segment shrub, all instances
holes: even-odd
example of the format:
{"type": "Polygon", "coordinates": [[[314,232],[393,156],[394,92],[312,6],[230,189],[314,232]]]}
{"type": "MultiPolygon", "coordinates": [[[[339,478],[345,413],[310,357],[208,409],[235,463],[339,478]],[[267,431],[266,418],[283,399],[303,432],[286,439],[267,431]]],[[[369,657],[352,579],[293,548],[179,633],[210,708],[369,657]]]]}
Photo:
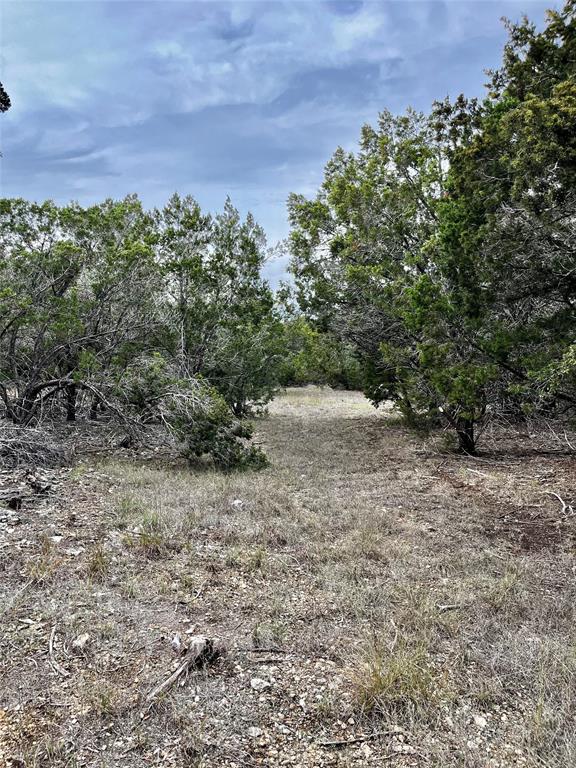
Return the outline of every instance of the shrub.
{"type": "Polygon", "coordinates": [[[118,386],[119,393],[123,393],[130,407],[136,411],[145,422],[159,421],[170,435],[183,446],[183,455],[192,463],[198,462],[208,455],[217,467],[224,469],[263,468],[267,463],[266,457],[260,449],[249,444],[253,429],[250,423],[237,419],[223,397],[199,375],[194,375],[189,372],[184,362],[170,363],[156,353],[152,356],[141,357],[128,367],[118,386]]]}

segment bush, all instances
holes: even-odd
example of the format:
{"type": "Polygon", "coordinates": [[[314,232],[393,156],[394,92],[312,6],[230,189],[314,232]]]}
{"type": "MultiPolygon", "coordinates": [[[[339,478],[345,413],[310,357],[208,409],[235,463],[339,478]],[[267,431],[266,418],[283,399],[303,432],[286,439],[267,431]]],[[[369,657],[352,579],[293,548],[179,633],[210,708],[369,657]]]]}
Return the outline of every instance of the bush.
{"type": "Polygon", "coordinates": [[[262,451],[248,442],[252,436],[252,425],[236,418],[223,397],[200,376],[190,374],[182,361],[178,366],[165,360],[159,354],[138,359],[126,370],[118,388],[128,402],[130,407],[136,410],[146,422],[155,421],[161,422],[169,434],[183,446],[183,455],[191,462],[199,462],[205,457],[210,457],[216,467],[227,469],[258,469],[267,465],[267,459],[262,451]]]}
{"type": "Polygon", "coordinates": [[[161,401],[162,419],[167,428],[184,446],[184,455],[192,462],[200,461],[204,456],[210,456],[215,465],[223,469],[258,469],[267,465],[265,454],[258,448],[247,443],[252,436],[253,429],[251,424],[236,419],[221,395],[201,379],[195,378],[165,393],[161,401]]]}

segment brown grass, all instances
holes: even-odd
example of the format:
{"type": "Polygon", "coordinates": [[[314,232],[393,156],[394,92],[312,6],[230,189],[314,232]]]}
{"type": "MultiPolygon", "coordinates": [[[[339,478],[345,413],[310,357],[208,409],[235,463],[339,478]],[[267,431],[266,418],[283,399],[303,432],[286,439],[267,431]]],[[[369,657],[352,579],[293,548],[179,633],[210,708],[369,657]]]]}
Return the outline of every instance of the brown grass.
{"type": "Polygon", "coordinates": [[[441,454],[404,429],[388,411],[375,412],[360,395],[307,388],[288,392],[272,404],[270,416],[257,423],[257,435],[273,462],[264,472],[226,475],[173,468],[151,453],[138,459],[116,458],[63,475],[62,489],[11,529],[1,530],[0,569],[0,761],[13,766],[319,766],[382,765],[492,768],[512,766],[560,768],[576,765],[576,652],[573,520],[558,520],[552,490],[570,501],[575,469],[564,454],[508,453],[494,435],[491,453],[477,460],[441,454]],[[189,632],[222,637],[230,648],[226,661],[188,677],[151,708],[144,695],[178,663],[170,642],[177,633],[184,644],[189,632]],[[53,657],[69,675],[60,675],[51,664],[48,639],[55,625],[53,657]],[[83,632],[91,636],[85,651],[75,653],[72,641],[83,632]],[[260,692],[250,684],[254,677],[270,683],[260,692]]]}

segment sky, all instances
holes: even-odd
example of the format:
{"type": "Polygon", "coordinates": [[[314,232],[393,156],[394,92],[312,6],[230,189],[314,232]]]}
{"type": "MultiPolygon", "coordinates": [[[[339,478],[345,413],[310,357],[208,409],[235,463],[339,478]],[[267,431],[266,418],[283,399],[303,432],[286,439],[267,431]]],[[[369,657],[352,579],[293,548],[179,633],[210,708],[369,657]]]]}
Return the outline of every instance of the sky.
{"type": "MultiPolygon", "coordinates": [[[[517,20],[525,13],[541,25],[546,7],[559,6],[555,2],[471,0],[373,2],[358,0],[320,0],[236,2],[157,0],[0,0],[0,77],[14,104],[0,119],[0,196],[64,202],[75,200],[86,204],[137,192],[146,206],[161,206],[174,191],[193,195],[207,211],[218,212],[228,194],[243,213],[251,210],[266,231],[270,245],[287,236],[286,198],[291,191],[313,196],[322,178],[324,166],[337,146],[354,150],[362,124],[373,122],[384,107],[398,114],[409,106],[426,111],[433,100],[460,94],[482,95],[486,68],[498,66],[505,37],[501,16],[517,20]]],[[[285,273],[286,257],[268,263],[266,273],[273,284],[285,273]]]]}

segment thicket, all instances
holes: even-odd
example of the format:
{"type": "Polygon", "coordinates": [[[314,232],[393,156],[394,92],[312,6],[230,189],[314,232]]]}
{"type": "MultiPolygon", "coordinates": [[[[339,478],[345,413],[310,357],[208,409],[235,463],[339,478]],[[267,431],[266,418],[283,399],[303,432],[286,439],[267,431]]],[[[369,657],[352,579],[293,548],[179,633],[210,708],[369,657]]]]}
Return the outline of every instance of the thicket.
{"type": "Polygon", "coordinates": [[[270,288],[260,275],[266,254],[263,232],[249,214],[243,221],[229,201],[215,218],[203,214],[193,198],[174,195],[163,209],[146,212],[136,196],[84,208],[75,204],[59,207],[51,202],[37,204],[18,199],[0,200],[0,399],[4,418],[16,426],[33,426],[45,419],[75,421],[79,409],[93,419],[104,413],[121,421],[133,437],[151,423],[161,424],[184,445],[190,459],[208,454],[223,468],[263,464],[263,454],[247,444],[251,427],[242,421],[251,409],[266,404],[277,386],[282,328],[270,288]]]}
{"type": "Polygon", "coordinates": [[[531,414],[573,414],[576,403],[576,25],[574,0],[569,0],[560,11],[551,11],[541,32],[526,18],[519,24],[506,23],[509,35],[500,69],[490,72],[486,97],[481,101],[464,97],[435,103],[428,115],[410,111],[399,117],[383,111],[376,127],[364,126],[358,152],[337,151],[326,167],[324,181],[314,200],[293,194],[290,199],[292,266],[300,305],[312,326],[329,330],[333,338],[352,348],[361,365],[364,390],[375,404],[392,399],[409,420],[441,422],[456,432],[461,451],[474,453],[483,424],[490,418],[522,419],[531,414]]]}
{"type": "Polygon", "coordinates": [[[130,438],[141,437],[148,425],[161,425],[192,461],[208,455],[221,467],[262,466],[266,457],[250,444],[251,428],[245,418],[264,409],[279,386],[312,383],[363,389],[375,405],[390,399],[411,422],[444,423],[457,434],[460,449],[473,454],[484,423],[491,418],[523,419],[532,414],[573,415],[576,404],[576,2],[569,0],[561,11],[551,12],[541,32],[527,20],[511,25],[501,68],[491,73],[486,98],[436,102],[428,114],[383,112],[376,127],[364,126],[358,152],[337,151],[326,167],[324,182],[314,200],[293,194],[289,201],[292,261],[297,307],[286,287],[275,295],[261,275],[267,252],[263,231],[249,214],[244,220],[228,200],[218,216],[206,215],[192,197],[173,196],[163,208],[146,211],[135,195],[87,207],[0,199],[0,418],[18,428],[35,427],[44,420],[111,417],[123,423],[130,438]]]}
{"type": "Polygon", "coordinates": [[[0,199],[0,419],[22,428],[60,420],[75,421],[78,413],[93,420],[105,415],[123,424],[129,441],[145,438],[146,427],[157,424],[182,445],[184,454],[194,461],[208,455],[221,468],[264,466],[264,453],[249,444],[252,428],[246,418],[263,410],[280,385],[314,382],[356,386],[353,360],[340,344],[310,328],[291,303],[286,289],[276,298],[261,273],[267,254],[264,233],[249,214],[243,221],[229,200],[215,218],[202,212],[194,198],[174,195],[163,208],[146,212],[136,195],[84,208],[76,204],[58,206],[50,201],[39,204],[19,199],[0,199]]]}

